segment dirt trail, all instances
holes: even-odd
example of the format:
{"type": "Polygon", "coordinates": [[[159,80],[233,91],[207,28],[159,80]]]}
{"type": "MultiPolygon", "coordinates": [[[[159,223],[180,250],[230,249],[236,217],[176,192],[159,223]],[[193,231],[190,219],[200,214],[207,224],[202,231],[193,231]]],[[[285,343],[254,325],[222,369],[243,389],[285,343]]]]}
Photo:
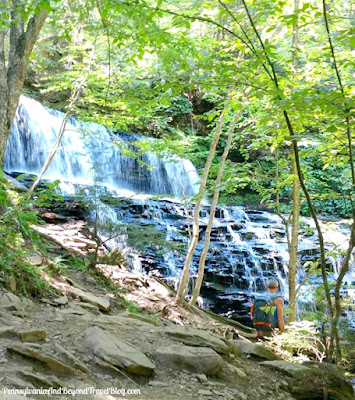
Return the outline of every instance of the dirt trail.
{"type": "MultiPolygon", "coordinates": [[[[67,270],[65,276],[59,276],[50,282],[61,294],[34,301],[19,297],[0,286],[0,390],[0,399],[17,399],[15,395],[6,395],[6,389],[25,389],[46,388],[53,391],[49,397],[68,400],[74,397],[67,391],[82,389],[83,394],[76,393],[75,399],[111,400],[116,398],[137,399],[186,400],[199,399],[284,400],[293,399],[289,389],[294,379],[261,366],[259,362],[274,356],[271,352],[262,354],[262,358],[243,354],[238,346],[238,331],[210,318],[198,311],[188,311],[175,303],[172,291],[156,279],[135,273],[122,266],[98,265],[100,272],[119,285],[123,298],[144,309],[139,313],[131,313],[123,307],[119,298],[96,278],[78,270],[67,270]],[[108,390],[107,394],[92,394],[93,389],[108,390]],[[135,390],[135,394],[128,394],[127,390],[135,390]]],[[[94,244],[83,235],[84,224],[77,224],[77,228],[61,229],[56,225],[47,224],[42,233],[48,237],[54,232],[60,232],[60,236],[54,234],[56,244],[73,252],[72,242],[83,256],[94,244]]],[[[48,399],[47,394],[35,394],[31,393],[25,398],[48,399]]],[[[243,343],[248,340],[239,335],[243,343]]],[[[40,264],[40,254],[35,261],[40,264]]]]}

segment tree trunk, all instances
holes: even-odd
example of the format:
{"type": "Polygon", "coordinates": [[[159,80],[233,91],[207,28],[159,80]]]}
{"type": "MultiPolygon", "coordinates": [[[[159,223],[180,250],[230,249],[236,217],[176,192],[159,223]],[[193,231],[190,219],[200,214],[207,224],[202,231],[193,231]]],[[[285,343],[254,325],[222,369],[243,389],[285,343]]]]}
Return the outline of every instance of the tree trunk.
{"type": "Polygon", "coordinates": [[[6,33],[0,30],[0,163],[3,160],[6,147],[7,138],[9,133],[9,130],[7,114],[7,103],[8,95],[7,78],[5,60],[5,37],[6,33]]]}
{"type": "MultiPolygon", "coordinates": [[[[293,180],[293,187],[292,194],[293,198],[292,219],[292,230],[289,248],[289,273],[288,277],[289,289],[289,307],[290,313],[288,318],[288,322],[294,322],[296,319],[296,283],[298,263],[297,261],[298,245],[299,226],[300,208],[301,204],[300,195],[300,185],[297,173],[297,165],[296,165],[294,149],[291,147],[290,151],[291,157],[293,180]]],[[[298,62],[297,56],[298,38],[298,22],[299,0],[295,0],[294,7],[294,13],[296,17],[294,21],[292,36],[292,77],[295,79],[298,62]]]]}
{"type": "Polygon", "coordinates": [[[29,58],[32,51],[33,47],[37,40],[48,14],[48,9],[50,5],[50,1],[41,2],[34,11],[32,16],[28,19],[27,27],[22,17],[24,9],[23,2],[18,0],[14,0],[12,3],[11,22],[9,30],[0,30],[0,164],[3,164],[7,141],[12,125],[25,79],[29,58]],[[9,44],[8,53],[6,57],[5,38],[9,33],[9,44]],[[6,66],[5,62],[6,58],[8,62],[6,66]]]}
{"type": "Polygon", "coordinates": [[[215,189],[213,199],[211,206],[209,220],[205,235],[204,247],[200,257],[199,264],[198,275],[196,284],[190,303],[193,305],[195,305],[200,292],[203,280],[204,274],[205,261],[208,253],[210,242],[210,237],[212,229],[214,219],[215,215],[215,211],[217,206],[221,189],[220,186],[224,169],[225,162],[229,153],[232,143],[235,127],[243,111],[242,107],[235,115],[231,124],[228,131],[227,143],[222,156],[219,166],[217,176],[215,183],[215,189]]]}
{"type": "Polygon", "coordinates": [[[298,247],[299,223],[301,201],[300,198],[300,185],[297,173],[297,166],[296,164],[294,150],[291,148],[292,169],[293,177],[293,198],[292,221],[292,229],[290,245],[289,252],[289,272],[288,276],[289,290],[289,308],[290,312],[288,322],[292,322],[296,320],[296,280],[298,263],[297,260],[298,247]]]}
{"type": "MultiPolygon", "coordinates": [[[[337,325],[332,317],[334,313],[334,308],[331,299],[331,294],[327,275],[326,254],[323,235],[315,209],[309,193],[304,181],[301,169],[298,150],[298,142],[293,138],[292,145],[297,169],[297,173],[301,187],[306,198],[307,204],[310,210],[310,212],[315,223],[318,237],[320,252],[320,264],[323,283],[323,287],[328,309],[331,317],[331,330],[329,352],[329,358],[331,362],[333,358],[334,344],[335,339],[338,337],[338,332],[337,325]]],[[[294,130],[288,115],[287,111],[284,111],[285,122],[286,122],[291,138],[295,137],[294,130]]]]}
{"type": "MultiPolygon", "coordinates": [[[[323,13],[326,31],[329,45],[332,57],[333,65],[337,79],[343,102],[341,109],[345,116],[345,121],[350,169],[351,169],[352,187],[351,196],[354,196],[355,190],[355,172],[353,150],[351,127],[349,114],[351,110],[348,101],[344,87],[333,43],[331,36],[328,18],[328,13],[329,7],[326,3],[326,0],[322,0],[323,9],[323,13]]],[[[334,311],[332,314],[331,326],[333,335],[332,339],[335,340],[336,346],[336,358],[339,363],[342,356],[337,326],[339,317],[341,312],[340,291],[343,279],[349,268],[349,263],[353,249],[355,245],[355,211],[353,207],[353,214],[352,216],[353,220],[349,242],[349,246],[338,277],[336,283],[334,295],[335,300],[334,311]]]]}
{"type": "Polygon", "coordinates": [[[189,273],[191,261],[199,239],[199,220],[200,208],[201,204],[205,191],[208,175],[212,162],[219,139],[222,131],[223,123],[226,111],[226,106],[220,115],[218,123],[214,137],[211,143],[209,153],[205,165],[203,173],[201,180],[200,186],[195,205],[194,211],[192,236],[189,247],[186,257],[182,274],[180,280],[179,287],[177,293],[176,299],[178,303],[182,303],[185,297],[187,287],[189,278],[189,273]]]}
{"type": "MultiPolygon", "coordinates": [[[[320,264],[322,276],[324,292],[328,309],[331,319],[331,324],[330,343],[328,355],[329,355],[329,361],[333,361],[334,343],[339,338],[338,334],[337,321],[333,318],[334,312],[334,308],[332,303],[330,289],[327,274],[326,255],[323,235],[315,209],[303,177],[300,162],[298,150],[298,144],[292,123],[289,117],[287,110],[284,107],[283,112],[284,119],[292,141],[292,146],[295,157],[295,160],[297,168],[297,173],[302,190],[304,194],[313,219],[315,223],[318,236],[320,252],[320,264]]],[[[276,90],[281,90],[278,81],[278,76],[276,72],[275,66],[266,50],[265,45],[256,27],[253,19],[245,0],[241,0],[252,28],[259,42],[271,71],[267,71],[270,78],[273,82],[276,90]]],[[[328,34],[328,38],[330,39],[329,31],[326,14],[325,0],[323,0],[324,12],[328,34]]],[[[353,162],[351,166],[352,170],[353,182],[355,182],[355,172],[353,162]]],[[[339,83],[342,87],[339,73],[337,71],[337,76],[339,80],[339,83]]],[[[352,149],[349,149],[350,158],[352,159],[352,149]]],[[[332,53],[334,56],[334,50],[331,43],[331,40],[329,40],[332,49],[332,53]]],[[[279,100],[282,99],[281,95],[278,95],[279,100]]],[[[350,132],[348,128],[346,132],[350,132]]]]}

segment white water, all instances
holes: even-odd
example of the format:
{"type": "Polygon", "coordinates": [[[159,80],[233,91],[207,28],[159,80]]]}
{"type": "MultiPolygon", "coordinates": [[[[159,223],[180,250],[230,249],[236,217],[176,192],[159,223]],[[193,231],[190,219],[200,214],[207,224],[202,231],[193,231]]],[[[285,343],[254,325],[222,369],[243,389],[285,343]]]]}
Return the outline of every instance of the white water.
{"type": "MultiPolygon", "coordinates": [[[[147,154],[136,159],[122,155],[122,147],[133,150],[132,141],[139,140],[141,136],[125,134],[115,135],[104,127],[97,124],[88,124],[71,118],[66,129],[61,146],[44,177],[50,180],[61,180],[61,189],[67,194],[76,194],[76,184],[83,184],[83,191],[90,195],[88,187],[102,186],[111,195],[133,199],[147,207],[146,212],[140,217],[152,219],[161,227],[165,227],[168,241],[188,242],[188,237],[180,233],[179,222],[175,225],[176,220],[169,221],[169,216],[165,216],[160,205],[149,199],[152,195],[165,195],[180,198],[197,193],[199,178],[195,168],[190,161],[174,157],[174,160],[162,160],[153,154],[147,154]],[[141,163],[149,165],[149,169],[140,165],[141,163]]],[[[282,231],[282,223],[278,216],[265,212],[248,212],[242,207],[218,208],[214,224],[215,236],[211,243],[211,248],[215,247],[222,254],[221,259],[209,253],[207,266],[221,276],[221,281],[216,280],[216,287],[224,294],[252,294],[265,289],[267,280],[272,276],[279,279],[283,296],[288,297],[287,283],[288,263],[288,255],[285,234],[271,235],[274,229],[282,231]],[[232,278],[234,284],[225,283],[224,278],[232,278]]],[[[45,108],[36,101],[22,96],[6,151],[4,169],[9,172],[16,172],[38,174],[42,167],[55,141],[63,119],[63,113],[45,108]]],[[[122,211],[108,206],[101,202],[97,202],[96,209],[100,223],[121,224],[127,223],[127,217],[122,211]]],[[[166,279],[175,286],[182,269],[181,262],[172,251],[166,251],[163,257],[166,279]]],[[[144,269],[140,256],[131,249],[127,248],[127,234],[124,233],[107,241],[110,247],[120,247],[132,260],[133,269],[144,269]]],[[[346,232],[326,230],[325,239],[339,248],[345,248],[348,236],[346,232]]],[[[350,273],[345,277],[344,294],[350,294],[355,298],[354,284],[355,280],[354,260],[352,260],[350,273]]],[[[178,200],[174,202],[169,200],[170,213],[186,219],[186,210],[178,200]]],[[[317,247],[316,237],[309,239],[303,237],[300,243],[300,252],[314,251],[317,247]]],[[[309,303],[313,302],[312,285],[306,284],[301,290],[300,303],[309,303]]],[[[208,208],[205,203],[201,212],[201,226],[206,225],[208,221],[208,208]]],[[[335,279],[339,271],[339,258],[333,259],[334,273],[330,280],[335,279]]],[[[306,274],[301,264],[298,275],[300,282],[306,274]]],[[[111,234],[102,229],[101,233],[104,240],[109,239],[111,234]]],[[[195,260],[192,266],[192,276],[197,272],[197,264],[195,260]]],[[[320,283],[320,279],[312,276],[312,283],[320,283]]],[[[131,219],[128,223],[140,223],[137,219],[131,219]]],[[[90,217],[95,220],[95,210],[90,217]]],[[[206,306],[208,299],[201,300],[206,306]]]]}
{"type": "MultiPolygon", "coordinates": [[[[55,156],[44,176],[45,179],[65,181],[65,190],[69,193],[71,184],[94,185],[100,184],[122,196],[132,197],[138,193],[161,195],[170,195],[181,197],[194,194],[198,192],[199,177],[195,168],[189,160],[183,160],[175,156],[167,160],[163,160],[150,153],[140,156],[136,159],[125,156],[122,152],[122,147],[131,150],[133,142],[144,138],[133,134],[115,135],[100,124],[88,123],[71,118],[66,127],[60,149],[55,156]]],[[[8,172],[18,172],[35,174],[39,173],[56,140],[64,115],[60,112],[46,108],[36,101],[22,95],[7,146],[4,164],[4,170],[8,172]]]]}

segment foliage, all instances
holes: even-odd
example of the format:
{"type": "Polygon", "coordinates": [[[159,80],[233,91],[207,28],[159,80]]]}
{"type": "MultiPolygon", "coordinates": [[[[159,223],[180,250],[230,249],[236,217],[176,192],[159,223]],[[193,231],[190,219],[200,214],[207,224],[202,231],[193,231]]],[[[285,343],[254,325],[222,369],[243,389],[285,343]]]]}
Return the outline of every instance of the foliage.
{"type": "MultiPolygon", "coordinates": [[[[297,144],[300,153],[298,174],[310,196],[302,206],[303,215],[309,215],[313,203],[316,214],[348,217],[353,215],[355,177],[353,161],[353,142],[355,93],[352,87],[354,40],[351,2],[337,0],[330,2],[303,1],[296,12],[292,0],[223,1],[129,0],[122,2],[76,0],[72,2],[24,1],[23,18],[27,18],[35,5],[51,6],[53,13],[39,40],[30,65],[28,90],[64,110],[76,82],[90,62],[92,67],[76,109],[76,115],[89,121],[101,122],[110,128],[139,131],[162,140],[155,142],[145,140],[139,145],[140,152],[154,151],[159,155],[171,157],[175,154],[188,156],[201,168],[204,163],[225,98],[230,95],[232,110],[238,102],[238,95],[246,86],[252,90],[244,105],[243,120],[238,128],[221,185],[225,199],[236,199],[243,194],[260,198],[260,203],[280,213],[290,213],[292,206],[291,185],[294,179],[290,166],[290,146],[297,144]],[[292,37],[296,24],[299,30],[297,46],[293,46],[292,37]],[[93,60],[89,57],[95,49],[93,60]]],[[[143,248],[150,245],[164,248],[159,232],[125,227],[130,232],[131,242],[143,248]]],[[[10,205],[10,214],[4,211],[5,221],[20,225],[21,236],[13,235],[14,242],[30,234],[25,216],[10,205]]],[[[210,171],[208,190],[211,194],[226,138],[224,131],[210,171]]],[[[1,29],[7,29],[10,17],[10,3],[6,2],[1,15],[1,29]]],[[[131,149],[122,148],[128,155],[131,149]]],[[[320,298],[319,310],[323,311],[320,298]]],[[[333,308],[329,299],[328,308],[333,308]]]]}
{"type": "Polygon", "coordinates": [[[41,295],[50,289],[42,276],[42,271],[46,267],[38,266],[33,266],[28,260],[31,255],[40,252],[46,254],[46,246],[36,232],[31,229],[30,225],[39,222],[37,214],[31,210],[29,203],[23,200],[22,196],[10,188],[2,172],[1,171],[0,181],[0,275],[5,278],[12,276],[15,278],[18,292],[28,296],[41,295]]]}
{"type": "Polygon", "coordinates": [[[257,193],[249,192],[243,193],[243,191],[240,191],[240,194],[232,195],[228,193],[226,193],[222,196],[221,197],[221,203],[228,206],[239,205],[249,208],[249,207],[255,209],[259,207],[263,207],[261,205],[261,200],[262,200],[261,196],[257,193]]]}
{"type": "Polygon", "coordinates": [[[127,265],[127,261],[122,254],[119,249],[116,248],[109,253],[98,259],[98,262],[103,264],[116,265],[121,265],[125,266],[127,265]]]}
{"type": "Polygon", "coordinates": [[[61,255],[56,257],[51,261],[53,262],[52,267],[54,269],[61,273],[65,274],[68,269],[72,269],[85,272],[90,272],[88,271],[88,267],[89,263],[88,260],[83,258],[84,257],[73,255],[74,254],[69,254],[67,255],[61,255]]]}
{"type": "Polygon", "coordinates": [[[295,322],[287,326],[287,330],[281,335],[277,335],[272,338],[269,345],[287,360],[292,361],[301,362],[311,360],[323,361],[326,354],[326,348],[321,337],[319,332],[313,322],[305,321],[295,322]]]}
{"type": "Polygon", "coordinates": [[[42,183],[41,187],[37,188],[35,193],[34,202],[37,207],[45,207],[49,208],[55,205],[57,206],[64,202],[64,198],[58,192],[58,186],[61,181],[57,180],[53,182],[46,182],[42,183]]]}
{"type": "MultiPolygon", "coordinates": [[[[337,216],[347,218],[351,217],[353,210],[352,190],[350,180],[350,169],[341,165],[334,165],[328,166],[323,163],[319,156],[315,155],[315,156],[306,158],[307,166],[307,178],[310,189],[314,193],[313,198],[316,209],[319,213],[325,216],[337,216]]],[[[304,204],[303,209],[304,213],[308,214],[308,208],[306,204],[304,204]]]]}
{"type": "MultiPolygon", "coordinates": [[[[349,176],[348,157],[345,153],[343,114],[330,55],[321,7],[305,1],[297,14],[293,14],[293,4],[290,0],[274,3],[264,0],[247,4],[256,15],[260,13],[258,24],[265,43],[264,52],[249,24],[242,3],[235,6],[228,0],[222,3],[215,0],[177,3],[172,0],[160,5],[152,1],[141,1],[112,4],[106,1],[92,2],[55,3],[52,19],[45,27],[30,66],[31,85],[30,90],[52,105],[63,108],[75,81],[87,65],[91,49],[96,48],[91,72],[76,111],[77,116],[90,121],[101,122],[113,129],[141,131],[148,135],[162,138],[161,142],[143,141],[140,146],[140,152],[153,151],[160,155],[187,155],[201,168],[212,138],[210,134],[222,100],[232,85],[249,84],[253,89],[243,117],[245,127],[236,136],[224,176],[223,196],[259,193],[263,204],[270,208],[275,208],[275,195],[279,192],[282,211],[290,212],[290,186],[291,178],[287,153],[288,135],[281,111],[287,108],[291,111],[298,137],[305,145],[302,149],[307,180],[317,209],[326,215],[348,216],[352,209],[349,188],[346,182],[349,176]],[[296,18],[300,25],[297,74],[291,74],[293,52],[291,48],[290,33],[296,18]],[[271,57],[275,63],[282,95],[280,99],[263,65],[266,56],[271,57]],[[275,149],[279,153],[280,179],[275,183],[275,149]]],[[[351,77],[351,23],[344,17],[349,10],[336,2],[330,7],[337,54],[341,62],[341,72],[350,109],[353,93],[349,84],[351,77]]],[[[223,145],[223,140],[214,160],[209,182],[214,181],[223,145]]],[[[304,203],[302,210],[306,216],[309,212],[304,203]]]]}
{"type": "Polygon", "coordinates": [[[187,246],[182,243],[175,243],[167,240],[164,232],[159,230],[153,226],[145,226],[127,225],[122,227],[123,231],[127,233],[127,242],[128,246],[132,247],[138,250],[143,252],[149,249],[154,249],[159,254],[163,254],[169,251],[183,252],[187,246]]]}
{"type": "Polygon", "coordinates": [[[143,310],[143,308],[138,306],[132,302],[129,301],[123,298],[121,298],[121,302],[124,307],[126,307],[126,308],[129,312],[137,314],[137,313],[141,313],[143,310]]]}

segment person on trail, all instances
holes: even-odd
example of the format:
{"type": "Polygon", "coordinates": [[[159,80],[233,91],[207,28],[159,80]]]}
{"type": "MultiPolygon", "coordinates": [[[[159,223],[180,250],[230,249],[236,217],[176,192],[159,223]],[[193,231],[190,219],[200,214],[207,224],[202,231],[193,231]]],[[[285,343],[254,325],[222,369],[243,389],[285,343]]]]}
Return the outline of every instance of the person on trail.
{"type": "Polygon", "coordinates": [[[269,337],[273,335],[277,327],[281,332],[285,332],[284,319],[284,301],[282,297],[277,294],[279,287],[279,282],[275,279],[270,279],[268,282],[268,292],[255,298],[254,302],[251,306],[251,318],[253,322],[253,326],[257,329],[257,337],[263,340],[265,336],[269,337]]]}

